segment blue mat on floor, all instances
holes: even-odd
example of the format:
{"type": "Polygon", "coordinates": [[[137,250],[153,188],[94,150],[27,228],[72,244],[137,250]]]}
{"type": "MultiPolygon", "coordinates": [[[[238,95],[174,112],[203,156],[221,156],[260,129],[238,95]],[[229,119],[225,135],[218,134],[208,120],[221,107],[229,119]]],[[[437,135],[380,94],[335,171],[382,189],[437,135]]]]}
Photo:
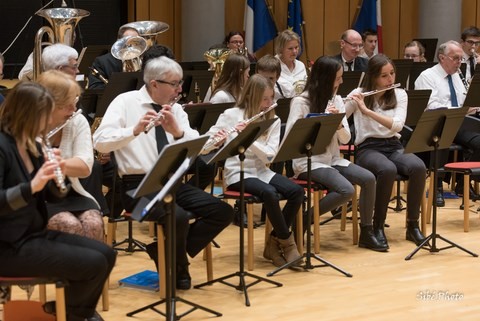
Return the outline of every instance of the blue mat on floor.
{"type": "MultiPolygon", "coordinates": [[[[452,191],[446,192],[444,191],[443,195],[444,199],[457,199],[461,198],[454,192],[450,192],[452,191]]],[[[428,192],[426,192],[426,197],[428,197],[428,192]]]]}
{"type": "Polygon", "coordinates": [[[158,273],[150,270],[146,270],[119,280],[119,284],[122,286],[143,289],[151,291],[159,291],[159,282],[158,273]]]}

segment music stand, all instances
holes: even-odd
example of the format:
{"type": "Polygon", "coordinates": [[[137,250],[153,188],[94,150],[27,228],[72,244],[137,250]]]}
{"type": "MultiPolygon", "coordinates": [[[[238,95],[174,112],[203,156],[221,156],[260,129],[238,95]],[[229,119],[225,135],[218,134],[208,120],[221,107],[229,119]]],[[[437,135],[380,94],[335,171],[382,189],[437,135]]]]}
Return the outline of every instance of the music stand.
{"type": "Polygon", "coordinates": [[[436,65],[436,64],[437,63],[428,61],[429,62],[414,62],[411,67],[410,73],[408,81],[408,89],[415,89],[414,86],[415,82],[418,77],[423,71],[436,65]]]}
{"type": "MultiPolygon", "coordinates": [[[[240,217],[244,217],[244,207],[245,203],[244,194],[244,172],[243,168],[246,149],[263,133],[277,120],[275,119],[269,119],[259,122],[255,122],[250,124],[233,139],[229,142],[209,159],[208,163],[216,162],[238,155],[240,159],[240,217]]],[[[240,234],[239,238],[240,248],[239,271],[230,274],[201,284],[195,285],[194,288],[198,288],[218,282],[234,288],[244,293],[246,306],[250,306],[250,302],[248,297],[247,288],[256,284],[262,281],[275,285],[279,288],[282,284],[253,274],[244,270],[244,224],[239,224],[239,230],[240,234]],[[239,276],[239,284],[237,285],[227,282],[225,280],[239,276]],[[256,280],[247,285],[245,279],[246,275],[256,280]]]]}
{"type": "Polygon", "coordinates": [[[185,81],[185,85],[183,88],[184,93],[185,101],[189,102],[190,101],[196,101],[197,95],[195,91],[195,83],[197,83],[198,88],[200,91],[200,96],[203,100],[207,92],[209,87],[210,87],[213,76],[213,71],[207,70],[183,70],[183,80],[185,81]],[[190,84],[188,87],[188,83],[190,84]]]}
{"type": "Polygon", "coordinates": [[[166,279],[161,281],[166,283],[166,297],[158,301],[126,314],[130,317],[140,312],[150,309],[166,317],[168,321],[178,320],[182,317],[198,309],[208,312],[217,316],[221,316],[222,314],[184,299],[176,296],[176,285],[175,228],[175,191],[181,178],[191,165],[198,154],[208,139],[207,135],[188,141],[166,145],[162,150],[154,166],[144,178],[138,187],[133,193],[129,193],[135,198],[142,197],[132,213],[132,217],[140,222],[146,220],[158,221],[161,217],[154,217],[152,209],[159,205],[162,200],[165,211],[166,247],[165,263],[166,279]],[[193,307],[181,315],[176,315],[176,302],[181,302],[193,307]],[[156,306],[166,302],[166,313],[159,311],[156,306]],[[150,200],[142,196],[152,196],[152,193],[159,193],[150,200]]]}
{"type": "Polygon", "coordinates": [[[344,72],[342,77],[343,81],[342,86],[339,87],[338,90],[337,94],[342,96],[343,97],[347,96],[351,91],[361,86],[361,84],[363,77],[364,72],[360,71],[347,71],[349,72],[344,72]]]}
{"type": "Polygon", "coordinates": [[[421,116],[426,109],[432,91],[430,88],[425,90],[406,90],[408,97],[408,106],[406,118],[404,125],[411,127],[417,126],[416,125],[421,116]]]}
{"type": "Polygon", "coordinates": [[[95,59],[96,58],[110,52],[111,46],[112,45],[89,45],[86,49],[82,59],[80,63],[79,68],[80,74],[85,74],[85,78],[90,72],[89,68],[93,63],[95,59]]]}
{"type": "Polygon", "coordinates": [[[324,153],[339,125],[345,115],[344,113],[337,114],[327,114],[316,117],[298,119],[284,138],[281,144],[278,152],[275,158],[272,162],[284,161],[307,156],[307,240],[306,251],[301,257],[294,261],[287,263],[271,272],[266,275],[271,276],[284,269],[291,266],[295,266],[305,258],[305,264],[302,266],[305,271],[317,267],[321,267],[328,266],[338,271],[348,277],[352,277],[352,275],[311,252],[311,235],[310,231],[311,227],[311,180],[311,156],[324,153]],[[321,265],[312,265],[311,260],[312,257],[321,262],[321,265]]]}
{"type": "Polygon", "coordinates": [[[184,106],[184,110],[188,115],[191,127],[195,129],[202,135],[206,133],[216,122],[220,114],[221,114],[227,109],[233,107],[236,103],[220,103],[216,104],[208,103],[201,103],[197,104],[188,104],[184,106]]]}
{"type": "Polygon", "coordinates": [[[397,83],[401,83],[401,88],[407,88],[408,80],[411,68],[413,64],[413,59],[394,59],[392,60],[395,66],[395,74],[396,74],[395,78],[397,83]]]}
{"type": "Polygon", "coordinates": [[[275,114],[281,119],[281,123],[283,124],[287,122],[289,114],[290,108],[290,103],[292,98],[281,98],[277,100],[277,106],[275,109],[275,114]]]}
{"type": "Polygon", "coordinates": [[[435,57],[436,50],[437,48],[438,38],[415,38],[417,39],[413,39],[413,41],[417,41],[421,43],[424,47],[425,51],[424,55],[427,62],[433,62],[435,57]]]}
{"type": "MultiPolygon", "coordinates": [[[[437,183],[436,179],[438,168],[438,149],[442,149],[449,148],[459,128],[462,123],[468,108],[461,108],[441,109],[431,110],[422,114],[412,135],[405,149],[405,153],[413,153],[433,150],[433,156],[434,158],[432,170],[434,183],[433,191],[428,191],[431,193],[437,190],[437,183]]],[[[441,236],[436,231],[437,215],[437,208],[435,200],[433,206],[432,233],[426,237],[424,241],[418,245],[416,249],[407,256],[404,260],[409,260],[421,249],[427,249],[432,253],[455,247],[475,257],[479,256],[478,255],[441,236]],[[437,237],[450,245],[442,248],[437,248],[436,243],[437,237]],[[427,243],[431,240],[431,244],[427,243]]]]}
{"type": "MultiPolygon", "coordinates": [[[[463,106],[474,107],[480,106],[480,76],[476,71],[474,76],[471,80],[471,82],[468,88],[463,106]]],[[[480,68],[477,69],[480,70],[480,68]]]]}

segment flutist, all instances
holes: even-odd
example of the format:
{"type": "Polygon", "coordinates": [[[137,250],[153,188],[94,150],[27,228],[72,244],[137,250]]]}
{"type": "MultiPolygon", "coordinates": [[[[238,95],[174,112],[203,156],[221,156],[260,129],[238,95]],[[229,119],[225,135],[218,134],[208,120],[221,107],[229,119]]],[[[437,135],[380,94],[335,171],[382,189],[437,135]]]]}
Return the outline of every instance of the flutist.
{"type": "Polygon", "coordinates": [[[62,199],[47,204],[49,215],[48,227],[53,230],[59,230],[70,233],[85,236],[103,242],[104,234],[103,221],[99,205],[95,199],[83,186],[80,182],[80,178],[87,178],[91,173],[94,160],[91,134],[89,124],[85,117],[78,112],[76,106],[81,89],[73,77],[60,71],[50,70],[39,75],[38,82],[50,91],[55,101],[55,107],[52,113],[52,119],[46,139],[51,146],[59,149],[65,161],[65,166],[63,172],[66,184],[72,185],[62,199]]]}
{"type": "Polygon", "coordinates": [[[376,177],[376,187],[373,223],[374,232],[378,241],[389,247],[384,230],[384,226],[391,192],[397,173],[409,178],[408,190],[406,239],[419,244],[424,241],[424,237],[419,228],[418,222],[422,197],[424,192],[426,169],[423,161],[413,154],[406,154],[402,144],[399,139],[406,117],[408,98],[406,93],[403,89],[397,88],[384,91],[380,91],[376,94],[364,97],[362,92],[387,88],[395,83],[395,68],[393,62],[383,54],[379,54],[369,60],[365,78],[365,87],[355,89],[350,95],[354,98],[345,104],[347,116],[353,114],[355,127],[356,163],[372,172],[376,177]]]}
{"type": "MultiPolygon", "coordinates": [[[[137,187],[145,175],[151,170],[164,146],[171,143],[185,141],[199,136],[198,132],[190,127],[188,116],[179,104],[170,104],[172,100],[180,94],[183,75],[182,67],[173,60],[163,56],[150,59],[146,64],[144,72],[144,86],[138,90],[127,92],[116,97],[109,106],[100,125],[94,135],[94,146],[99,152],[106,153],[113,152],[118,165],[118,174],[122,179],[122,200],[127,211],[132,211],[139,199],[132,199],[126,192],[137,187]],[[163,115],[163,119],[157,121],[154,128],[145,135],[144,130],[151,120],[156,118],[159,112],[163,115]],[[162,107],[158,112],[153,109],[162,107]]],[[[175,217],[176,221],[176,260],[177,264],[176,285],[178,289],[188,289],[192,286],[188,267],[189,263],[187,255],[194,257],[233,220],[233,209],[227,204],[205,192],[204,188],[209,184],[213,176],[209,166],[204,166],[199,162],[199,188],[195,187],[196,177],[192,177],[187,184],[181,184],[175,193],[176,201],[175,217]],[[191,214],[200,219],[189,226],[189,218],[191,214]]],[[[147,245],[147,252],[154,261],[158,261],[157,242],[147,245]]],[[[164,223],[164,206],[159,206],[151,216],[158,218],[158,223],[164,223]]]]}
{"type": "MultiPolygon", "coordinates": [[[[54,108],[54,101],[50,93],[41,85],[31,82],[19,82],[9,93],[7,98],[0,107],[0,170],[1,174],[0,197],[0,275],[18,277],[31,275],[60,278],[69,283],[65,288],[66,312],[68,320],[88,320],[99,319],[95,316],[95,309],[105,283],[115,262],[115,252],[106,244],[77,235],[47,229],[47,209],[45,203],[51,193],[45,185],[56,177],[54,171],[59,166],[64,171],[64,161],[60,158],[46,161],[40,145],[35,139],[44,136],[54,108]]],[[[55,149],[54,154],[59,155],[55,149]]]]}
{"type": "MultiPolygon", "coordinates": [[[[271,111],[263,115],[266,119],[277,118],[272,126],[245,151],[244,172],[244,182],[245,192],[252,194],[262,199],[269,219],[273,227],[273,231],[266,243],[263,255],[267,260],[271,260],[276,267],[300,258],[293,236],[290,229],[303,200],[303,189],[285,177],[270,170],[268,165],[273,159],[278,150],[280,133],[280,120],[275,114],[273,109],[271,111]],[[279,193],[288,200],[282,210],[279,202],[279,193]]],[[[240,131],[248,124],[248,120],[254,117],[273,105],[274,90],[273,83],[257,73],[248,79],[237,106],[226,110],[219,118],[216,124],[209,130],[209,134],[214,135],[220,132],[220,137],[227,128],[235,128],[235,131],[240,131]]],[[[226,159],[224,170],[224,180],[229,190],[240,191],[240,162],[239,155],[226,159]]],[[[225,139],[230,140],[235,136],[235,132],[225,139]]]]}

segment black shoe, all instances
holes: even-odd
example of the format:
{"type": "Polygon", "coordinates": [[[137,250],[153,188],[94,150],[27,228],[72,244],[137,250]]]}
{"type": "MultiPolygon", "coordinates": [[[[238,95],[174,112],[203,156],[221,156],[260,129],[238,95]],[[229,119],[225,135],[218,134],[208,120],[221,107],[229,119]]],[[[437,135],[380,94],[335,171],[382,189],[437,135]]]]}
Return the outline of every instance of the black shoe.
{"type": "Polygon", "coordinates": [[[373,229],[371,225],[365,226],[360,225],[361,230],[359,240],[358,246],[362,248],[365,248],[380,252],[387,252],[388,248],[384,243],[380,243],[376,238],[373,232],[373,229]]]}
{"type": "Polygon", "coordinates": [[[92,317],[88,318],[85,319],[88,321],[104,321],[104,320],[96,310],[94,314],[92,317]]]}
{"type": "Polygon", "coordinates": [[[388,241],[387,240],[384,230],[383,226],[378,228],[376,227],[373,228],[373,233],[379,244],[380,244],[387,249],[389,249],[388,241]]]}
{"type": "MultiPolygon", "coordinates": [[[[469,192],[469,199],[474,201],[479,200],[480,200],[480,195],[476,193],[473,187],[473,186],[470,185],[469,192]]],[[[459,197],[463,197],[463,184],[459,183],[458,182],[455,188],[455,192],[459,197]]]]}
{"type": "Polygon", "coordinates": [[[184,266],[177,266],[176,283],[176,288],[180,290],[187,290],[191,288],[191,277],[188,270],[188,265],[184,266]]]}
{"type": "Polygon", "coordinates": [[[407,225],[406,236],[406,240],[414,242],[417,246],[421,244],[425,239],[425,237],[420,230],[419,227],[418,221],[413,221],[415,222],[408,221],[407,225]]]}
{"type": "Polygon", "coordinates": [[[49,314],[56,315],[56,302],[54,301],[48,301],[43,304],[43,309],[45,313],[49,314]]]}
{"type": "Polygon", "coordinates": [[[444,207],[445,205],[445,201],[443,195],[443,190],[438,190],[436,193],[436,200],[435,198],[436,206],[439,207],[444,207]]]}

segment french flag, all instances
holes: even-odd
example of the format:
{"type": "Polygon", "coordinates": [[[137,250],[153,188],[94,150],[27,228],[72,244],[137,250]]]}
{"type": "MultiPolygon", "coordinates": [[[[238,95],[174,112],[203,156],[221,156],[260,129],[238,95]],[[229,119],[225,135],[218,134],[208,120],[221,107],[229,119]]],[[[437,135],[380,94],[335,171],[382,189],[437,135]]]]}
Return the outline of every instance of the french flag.
{"type": "Polygon", "coordinates": [[[255,52],[261,48],[277,36],[277,29],[267,6],[266,0],[247,0],[245,7],[244,25],[245,31],[245,39],[247,47],[255,52]]]}
{"type": "Polygon", "coordinates": [[[382,31],[381,8],[381,0],[363,0],[361,6],[360,11],[354,24],[353,28],[361,34],[367,29],[371,29],[377,32],[378,41],[377,48],[378,52],[382,53],[383,51],[382,31]]]}

